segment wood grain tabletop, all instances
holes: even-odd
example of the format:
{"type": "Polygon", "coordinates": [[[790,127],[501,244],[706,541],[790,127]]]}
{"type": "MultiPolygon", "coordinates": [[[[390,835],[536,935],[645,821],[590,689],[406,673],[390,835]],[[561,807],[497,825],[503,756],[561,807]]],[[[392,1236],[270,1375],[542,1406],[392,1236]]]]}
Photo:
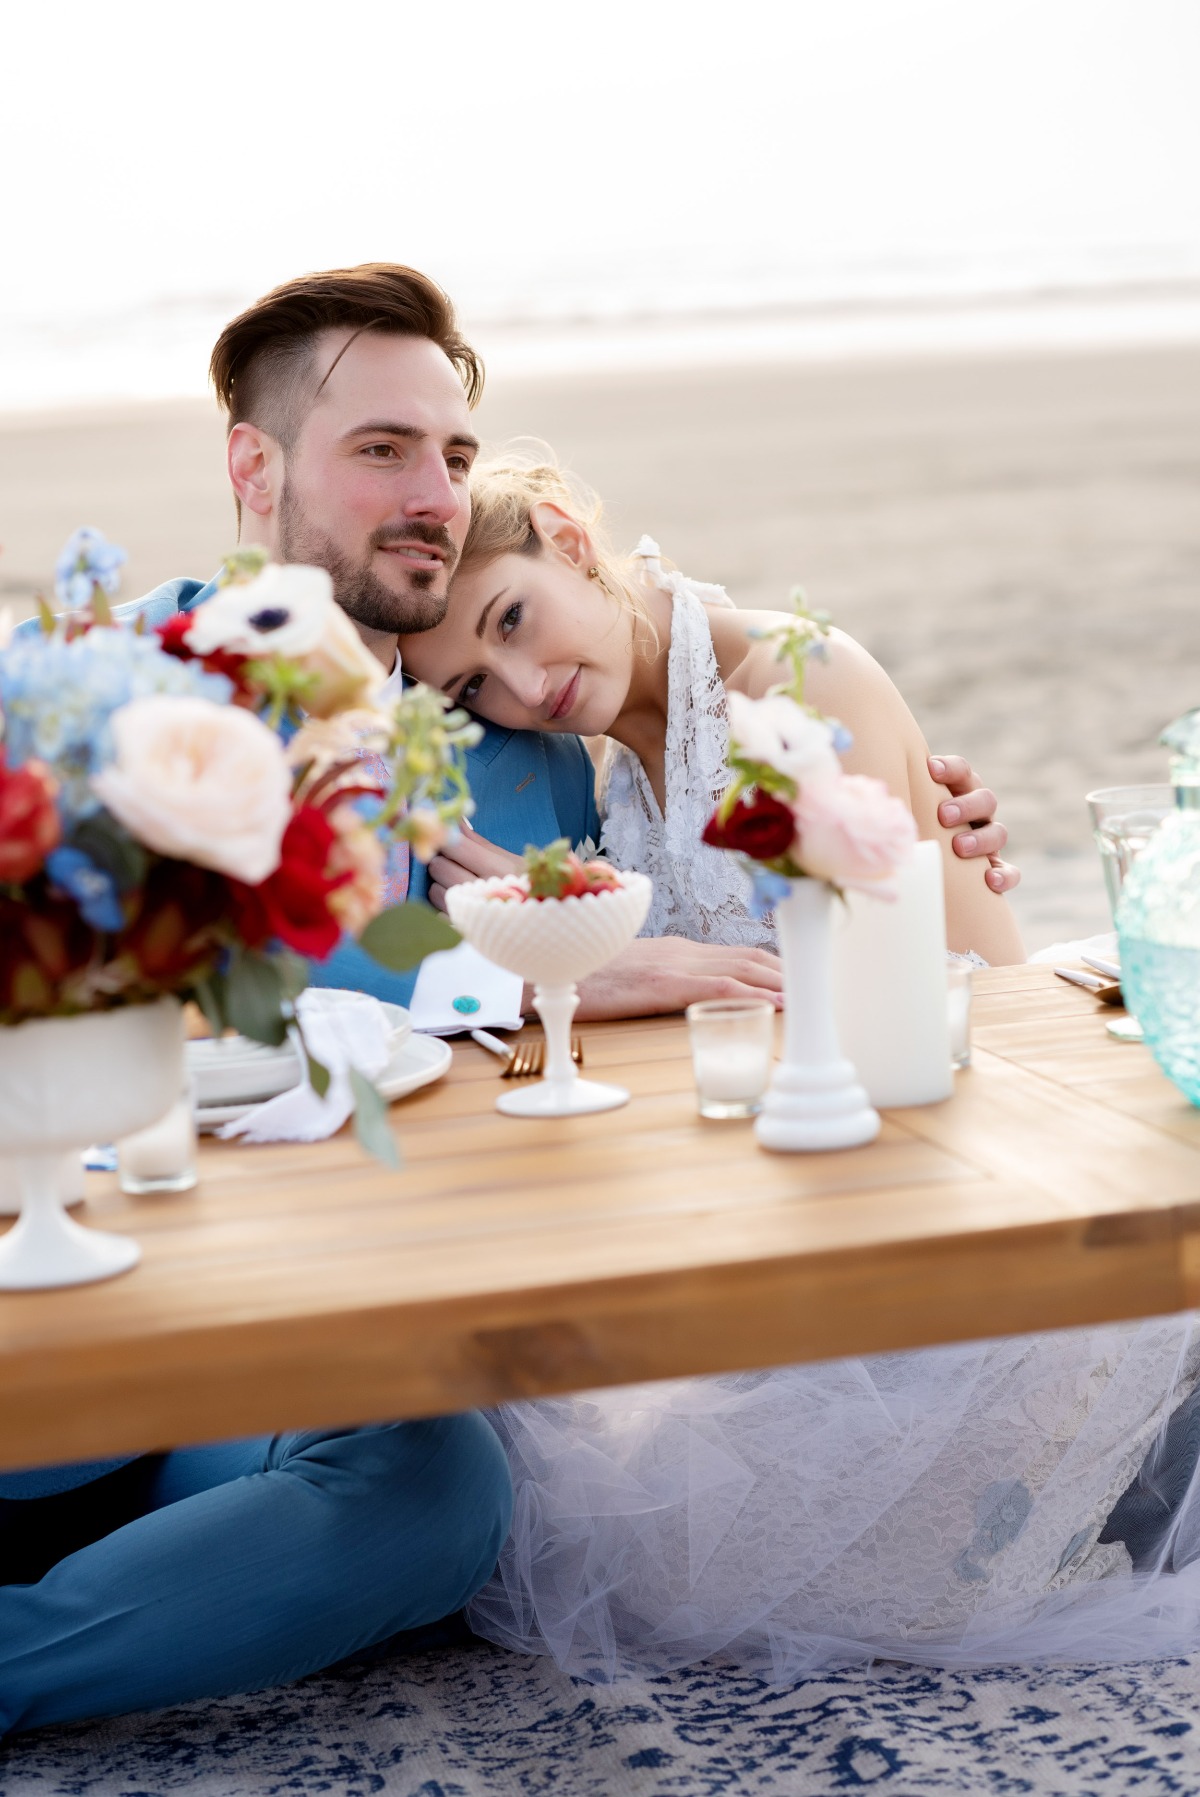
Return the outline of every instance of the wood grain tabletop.
{"type": "Polygon", "coordinates": [[[124,1198],[113,1176],[90,1175],[84,1219],[137,1235],[143,1263],[121,1279],[69,1291],[0,1295],[0,1466],[23,1466],[280,1429],[436,1413],[546,1392],[859,1353],[1189,1308],[1200,1289],[1200,1116],[1157,1070],[1145,1048],[1116,1043],[1103,1028],[1112,1013],[1041,966],[977,974],[972,1063],[944,1104],[887,1113],[880,1138],[867,1148],[815,1155],[770,1155],[757,1148],[748,1122],[708,1122],[697,1116],[685,1026],[680,1017],[584,1027],[587,1069],[632,1089],[627,1108],[595,1116],[536,1123],[497,1115],[498,1063],[469,1040],[456,1044],[450,1074],[391,1109],[405,1164],[398,1173],[366,1159],[346,1130],[324,1144],[257,1146],[202,1140],[198,1189],[181,1197],[124,1198]]]}

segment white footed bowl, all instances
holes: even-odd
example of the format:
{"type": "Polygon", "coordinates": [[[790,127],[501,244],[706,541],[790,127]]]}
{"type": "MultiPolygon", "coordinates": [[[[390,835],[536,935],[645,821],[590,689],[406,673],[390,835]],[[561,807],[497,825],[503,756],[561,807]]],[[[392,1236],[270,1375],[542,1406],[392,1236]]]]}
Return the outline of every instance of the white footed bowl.
{"type": "Polygon", "coordinates": [[[177,999],[164,998],[154,1003],[72,1017],[39,1019],[0,1028],[0,1156],[15,1162],[24,1200],[18,1222],[0,1242],[0,1290],[33,1289],[90,1282],[128,1269],[141,1257],[133,1239],[81,1227],[62,1209],[62,1157],[95,1141],[113,1141],[156,1123],[178,1099],[184,1087],[182,1011],[177,999]]]}
{"type": "MultiPolygon", "coordinates": [[[[64,1205],[74,1205],[84,1202],[84,1169],[81,1155],[77,1152],[68,1152],[62,1159],[60,1170],[60,1195],[64,1205]]],[[[19,1215],[22,1206],[21,1185],[15,1165],[11,1160],[0,1160],[0,1218],[19,1215]]]]}
{"type": "Polygon", "coordinates": [[[560,900],[503,903],[488,896],[499,887],[526,886],[528,881],[497,878],[460,884],[446,890],[447,910],[456,928],[485,958],[535,984],[535,1002],[545,1029],[546,1062],[544,1078],[529,1087],[497,1098],[497,1110],[524,1118],[557,1118],[613,1109],[630,1100],[624,1087],[580,1079],[569,1053],[569,1025],[579,1000],[575,983],[609,962],[634,939],[646,918],[652,894],[652,881],[640,873],[621,873],[619,888],[560,900]]]}
{"type": "Polygon", "coordinates": [[[529,885],[524,878],[501,877],[453,885],[446,890],[447,912],[460,934],[491,962],[541,987],[570,986],[606,964],[635,938],[648,913],[653,887],[647,875],[621,872],[619,889],[559,900],[507,902],[490,899],[489,894],[500,888],[529,885]]]}

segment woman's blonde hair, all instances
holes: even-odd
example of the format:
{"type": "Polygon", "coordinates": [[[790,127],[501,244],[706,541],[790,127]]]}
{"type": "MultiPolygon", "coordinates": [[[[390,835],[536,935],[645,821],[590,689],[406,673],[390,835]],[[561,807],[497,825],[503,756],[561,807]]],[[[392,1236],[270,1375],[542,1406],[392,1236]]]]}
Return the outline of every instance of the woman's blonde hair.
{"type": "Polygon", "coordinates": [[[472,515],[459,566],[486,564],[508,553],[538,556],[544,546],[530,515],[537,504],[549,501],[587,531],[593,546],[592,566],[588,571],[616,601],[653,629],[638,584],[635,559],[620,557],[613,549],[604,524],[602,503],[593,490],[558,463],[547,444],[532,440],[529,450],[514,444],[475,463],[470,479],[472,515]]]}

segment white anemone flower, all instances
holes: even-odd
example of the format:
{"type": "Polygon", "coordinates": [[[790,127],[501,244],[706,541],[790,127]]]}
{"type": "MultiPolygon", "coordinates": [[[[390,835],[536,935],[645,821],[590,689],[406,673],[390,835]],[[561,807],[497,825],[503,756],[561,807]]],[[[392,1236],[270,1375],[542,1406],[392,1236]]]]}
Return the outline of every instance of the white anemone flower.
{"type": "Polygon", "coordinates": [[[757,700],[737,692],[728,693],[728,706],[731,740],[747,759],[764,762],[800,785],[807,779],[840,774],[841,767],[834,745],[834,726],[827,720],[814,717],[786,694],[774,694],[757,700]]]}
{"type": "Polygon", "coordinates": [[[327,717],[350,706],[368,703],[387,679],[387,670],[364,644],[355,627],[335,600],[332,579],[325,569],[303,564],[269,564],[250,582],[226,586],[195,610],[187,638],[188,647],[196,654],[207,655],[221,650],[258,659],[279,658],[296,664],[314,678],[305,699],[305,708],[315,717],[327,717]]]}

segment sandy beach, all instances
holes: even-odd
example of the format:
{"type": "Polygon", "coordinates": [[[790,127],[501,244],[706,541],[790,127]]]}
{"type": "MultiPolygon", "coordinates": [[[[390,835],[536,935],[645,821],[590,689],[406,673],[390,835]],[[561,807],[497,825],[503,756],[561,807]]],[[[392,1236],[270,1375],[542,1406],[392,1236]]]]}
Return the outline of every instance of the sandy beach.
{"type": "MultiPolygon", "coordinates": [[[[683,570],[726,585],[739,603],[779,605],[796,583],[873,651],[900,685],[934,748],[966,753],[999,793],[1025,879],[1015,903],[1029,947],[1107,927],[1106,908],[1082,799],[1090,787],[1163,777],[1165,757],[1154,741],[1163,723],[1200,699],[1200,347],[719,369],[493,382],[478,416],[487,440],[538,434],[605,496],[618,545],[649,530],[683,570]]],[[[126,598],[174,574],[208,575],[235,538],[216,410],[196,401],[0,419],[0,601],[23,615],[36,588],[50,583],[56,550],[77,523],[94,523],[130,551],[126,598]]]]}

